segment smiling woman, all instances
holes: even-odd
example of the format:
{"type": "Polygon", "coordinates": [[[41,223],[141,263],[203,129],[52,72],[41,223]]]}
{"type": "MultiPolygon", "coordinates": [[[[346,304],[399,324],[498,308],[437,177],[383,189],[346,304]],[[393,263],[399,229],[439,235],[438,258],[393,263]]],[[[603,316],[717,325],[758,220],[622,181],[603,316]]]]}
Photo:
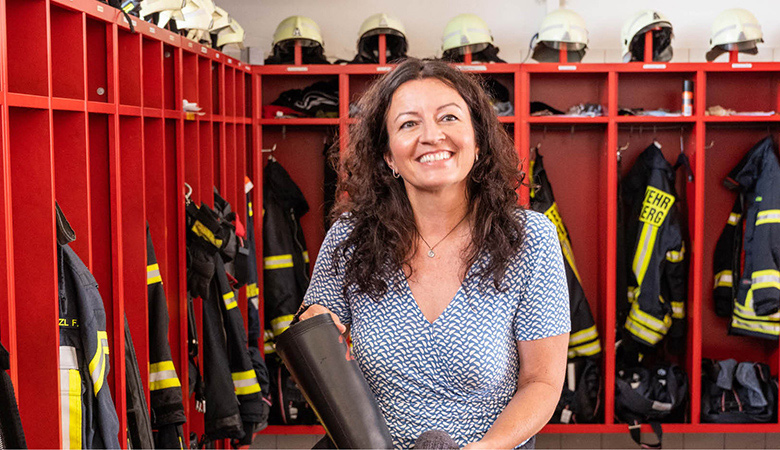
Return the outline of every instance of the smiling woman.
{"type": "Polygon", "coordinates": [[[304,320],[318,314],[332,314],[341,331],[351,333],[354,354],[386,420],[396,448],[409,448],[425,430],[445,430],[459,445],[469,448],[533,448],[533,437],[551,417],[563,383],[569,327],[569,304],[561,254],[555,228],[544,215],[518,208],[516,189],[522,178],[516,153],[477,79],[442,62],[410,59],[376,82],[360,100],[360,114],[350,136],[350,145],[339,164],[339,203],[334,207],[336,221],[323,242],[300,318],[304,320]]]}

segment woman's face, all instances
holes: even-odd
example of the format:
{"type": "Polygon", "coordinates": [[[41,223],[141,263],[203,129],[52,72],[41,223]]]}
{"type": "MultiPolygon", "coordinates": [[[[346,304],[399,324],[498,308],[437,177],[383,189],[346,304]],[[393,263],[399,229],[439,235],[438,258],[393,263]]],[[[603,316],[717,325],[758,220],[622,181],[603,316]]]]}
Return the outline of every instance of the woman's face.
{"type": "Polygon", "coordinates": [[[414,190],[434,192],[449,188],[466,189],[466,180],[479,150],[476,146],[475,134],[467,104],[457,91],[435,78],[404,82],[394,93],[388,113],[386,123],[389,139],[389,152],[384,156],[387,164],[398,172],[405,182],[407,191],[414,190]]]}

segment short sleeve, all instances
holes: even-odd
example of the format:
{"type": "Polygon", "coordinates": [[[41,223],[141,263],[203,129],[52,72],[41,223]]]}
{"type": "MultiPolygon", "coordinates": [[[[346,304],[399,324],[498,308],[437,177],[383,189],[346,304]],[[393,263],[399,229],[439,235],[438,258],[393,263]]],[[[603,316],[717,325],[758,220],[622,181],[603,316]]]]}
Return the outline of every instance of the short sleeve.
{"type": "Polygon", "coordinates": [[[347,238],[351,228],[346,220],[342,218],[335,222],[326,235],[317,257],[309,286],[304,296],[303,302],[305,306],[316,304],[326,307],[336,315],[344,325],[349,325],[351,321],[351,313],[342,293],[343,281],[343,263],[337,271],[333,266],[333,253],[338,244],[347,238]]]}
{"type": "Polygon", "coordinates": [[[526,240],[522,261],[529,265],[526,274],[529,278],[525,288],[522,292],[516,312],[513,326],[515,339],[520,341],[535,340],[567,333],[571,330],[569,295],[562,254],[555,226],[543,214],[527,211],[526,240]]]}

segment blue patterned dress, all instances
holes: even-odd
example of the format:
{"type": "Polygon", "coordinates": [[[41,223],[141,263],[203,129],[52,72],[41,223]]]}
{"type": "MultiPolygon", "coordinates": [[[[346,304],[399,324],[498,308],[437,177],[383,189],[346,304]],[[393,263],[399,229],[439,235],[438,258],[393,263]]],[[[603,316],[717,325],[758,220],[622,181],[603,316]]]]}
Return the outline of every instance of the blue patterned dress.
{"type": "MultiPolygon", "coordinates": [[[[343,272],[331,268],[333,249],[353,230],[350,222],[343,218],[335,223],[329,231],[319,253],[304,304],[320,304],[334,312],[345,325],[350,323],[354,356],[362,370],[388,425],[395,448],[410,448],[421,433],[431,429],[445,430],[460,446],[481,439],[516,392],[519,362],[515,341],[534,340],[562,334],[570,331],[569,301],[561,251],[555,227],[543,214],[524,210],[526,239],[524,247],[510,262],[502,284],[508,288],[501,292],[474,275],[474,265],[470,268],[461,286],[443,313],[431,324],[419,308],[402,273],[388,281],[389,291],[377,303],[363,295],[352,295],[348,303],[342,295],[343,272]]],[[[474,264],[485,264],[484,256],[474,264]]]]}

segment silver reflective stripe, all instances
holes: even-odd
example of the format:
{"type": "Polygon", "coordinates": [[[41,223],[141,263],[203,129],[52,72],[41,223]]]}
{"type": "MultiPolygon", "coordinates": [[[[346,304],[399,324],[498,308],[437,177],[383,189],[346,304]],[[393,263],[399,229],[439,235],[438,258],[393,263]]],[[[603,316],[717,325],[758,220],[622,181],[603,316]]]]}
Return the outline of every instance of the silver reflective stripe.
{"type": "Polygon", "coordinates": [[[233,383],[235,388],[248,387],[258,383],[255,377],[239,380],[233,380],[233,383]]]}
{"type": "Polygon", "coordinates": [[[733,225],[737,225],[741,217],[741,215],[736,213],[731,213],[728,220],[728,224],[733,225]]]}
{"type": "Polygon", "coordinates": [[[150,383],[153,382],[165,380],[170,379],[177,378],[177,374],[176,374],[175,370],[167,370],[163,371],[155,372],[150,373],[149,378],[150,383]]]}
{"type": "Polygon", "coordinates": [[[71,346],[59,346],[59,368],[64,370],[65,369],[71,369],[78,370],[78,364],[77,357],[76,348],[71,346]]]}
{"type": "Polygon", "coordinates": [[[259,298],[257,297],[251,297],[250,300],[252,304],[255,308],[259,310],[259,298]]]}
{"type": "Polygon", "coordinates": [[[753,277],[752,280],[752,284],[763,283],[780,283],[780,276],[774,275],[761,275],[763,276],[753,277]]]}
{"type": "Polygon", "coordinates": [[[659,411],[669,411],[673,408],[671,403],[666,403],[655,401],[654,401],[652,405],[652,409],[659,411]]]}

